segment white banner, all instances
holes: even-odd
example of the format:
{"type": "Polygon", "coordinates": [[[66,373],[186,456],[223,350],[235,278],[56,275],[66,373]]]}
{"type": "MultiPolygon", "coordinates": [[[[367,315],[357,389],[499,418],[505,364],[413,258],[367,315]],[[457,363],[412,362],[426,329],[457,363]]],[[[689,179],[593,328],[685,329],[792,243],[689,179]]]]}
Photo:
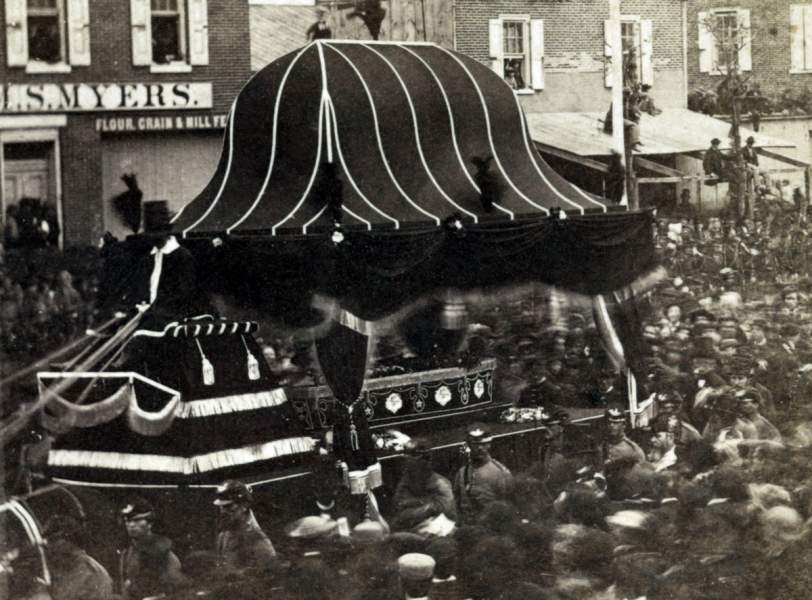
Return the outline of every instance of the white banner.
{"type": "Polygon", "coordinates": [[[212,82],[161,82],[157,83],[47,83],[25,84],[8,83],[0,85],[0,113],[73,112],[141,110],[192,110],[213,108],[212,82]]]}

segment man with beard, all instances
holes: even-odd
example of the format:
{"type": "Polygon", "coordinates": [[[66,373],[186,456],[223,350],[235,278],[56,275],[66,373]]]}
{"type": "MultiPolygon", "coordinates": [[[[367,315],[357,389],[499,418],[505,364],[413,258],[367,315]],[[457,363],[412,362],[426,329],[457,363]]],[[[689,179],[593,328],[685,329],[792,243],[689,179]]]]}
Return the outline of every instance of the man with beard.
{"type": "Polygon", "coordinates": [[[467,433],[466,441],[467,461],[457,472],[453,487],[459,514],[463,522],[472,523],[492,503],[506,498],[512,485],[513,478],[510,470],[490,456],[490,445],[493,437],[482,427],[474,426],[467,433]]]}
{"type": "Polygon", "coordinates": [[[433,469],[429,447],[423,440],[416,438],[409,441],[405,447],[404,467],[402,476],[397,486],[394,497],[394,505],[396,512],[392,524],[394,530],[419,532],[420,527],[428,520],[443,514],[452,521],[456,521],[457,513],[452,486],[448,479],[438,474],[433,469]]]}
{"type": "Polygon", "coordinates": [[[268,569],[273,563],[276,556],[276,552],[270,540],[258,524],[251,508],[253,499],[251,490],[244,483],[233,480],[227,480],[218,487],[214,504],[219,510],[219,532],[217,537],[216,552],[221,565],[228,574],[241,574],[247,571],[262,571],[268,569]]]}

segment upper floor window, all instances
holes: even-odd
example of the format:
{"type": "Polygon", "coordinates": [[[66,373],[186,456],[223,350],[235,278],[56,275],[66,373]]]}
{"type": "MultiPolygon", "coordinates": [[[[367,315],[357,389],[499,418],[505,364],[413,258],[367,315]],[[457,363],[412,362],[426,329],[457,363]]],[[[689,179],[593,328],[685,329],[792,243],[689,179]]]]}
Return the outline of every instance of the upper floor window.
{"type": "Polygon", "coordinates": [[[531,19],[527,16],[503,16],[489,21],[489,52],[492,68],[515,90],[520,91],[525,90],[529,91],[543,89],[544,85],[543,70],[544,44],[544,36],[543,19],[531,19]]]}
{"type": "Polygon", "coordinates": [[[752,63],[750,43],[750,13],[748,9],[725,8],[698,12],[700,72],[721,75],[726,74],[730,68],[735,68],[741,71],[751,71],[752,63]]]}
{"type": "Polygon", "coordinates": [[[72,66],[86,66],[90,64],[90,48],[88,0],[6,0],[5,7],[7,55],[8,65],[12,67],[25,67],[27,72],[69,72],[72,66]]]}
{"type": "MultiPolygon", "coordinates": [[[[633,83],[654,85],[654,75],[652,58],[653,48],[653,34],[652,21],[635,16],[623,16],[621,20],[621,49],[623,60],[624,79],[632,77],[633,81],[626,81],[625,86],[633,83]]],[[[605,83],[606,87],[612,87],[612,59],[615,54],[612,47],[611,40],[610,21],[606,20],[604,27],[605,83]]]]}
{"type": "Polygon", "coordinates": [[[149,66],[153,72],[181,72],[190,71],[193,65],[207,65],[209,61],[208,50],[208,25],[206,0],[131,0],[131,13],[133,64],[137,66],[149,66]]]}
{"type": "Polygon", "coordinates": [[[789,72],[799,72],[812,71],[812,4],[800,5],[791,5],[790,10],[791,67],[789,72]]]}

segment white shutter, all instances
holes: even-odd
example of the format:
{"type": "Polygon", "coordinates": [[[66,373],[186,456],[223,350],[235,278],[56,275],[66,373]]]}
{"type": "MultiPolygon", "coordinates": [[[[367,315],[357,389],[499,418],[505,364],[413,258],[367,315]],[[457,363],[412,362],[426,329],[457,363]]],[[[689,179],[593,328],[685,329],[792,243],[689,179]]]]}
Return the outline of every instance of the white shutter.
{"type": "Polygon", "coordinates": [[[5,12],[7,51],[7,62],[9,67],[20,66],[25,66],[28,61],[27,10],[26,9],[27,5],[26,0],[5,0],[5,12]]]}
{"type": "Polygon", "coordinates": [[[653,53],[653,28],[651,20],[644,19],[640,21],[641,43],[641,60],[642,66],[641,83],[652,85],[654,84],[653,53]]]}
{"type": "Polygon", "coordinates": [[[752,71],[751,40],[750,9],[739,9],[738,14],[739,40],[740,48],[738,54],[739,67],[740,71],[752,71]]]}
{"type": "Polygon", "coordinates": [[[700,72],[705,73],[710,73],[714,68],[714,55],[715,42],[713,34],[710,28],[711,13],[706,11],[698,12],[698,34],[699,64],[700,72]]]}
{"type": "Polygon", "coordinates": [[[152,64],[151,19],[150,4],[149,0],[131,0],[131,28],[133,65],[138,66],[148,66],[152,64]]]}
{"type": "Polygon", "coordinates": [[[209,65],[209,59],[207,0],[189,0],[188,4],[189,10],[189,38],[190,42],[189,61],[191,65],[209,65]]]}
{"type": "Polygon", "coordinates": [[[502,39],[503,31],[503,27],[501,19],[489,19],[489,56],[491,60],[491,67],[500,77],[504,77],[503,43],[502,39]]]}
{"type": "Polygon", "coordinates": [[[82,66],[89,66],[91,62],[90,35],[89,0],[69,0],[68,7],[69,61],[71,65],[82,66]]]}
{"type": "MultiPolygon", "coordinates": [[[[611,31],[611,20],[604,20],[604,65],[605,87],[612,88],[612,65],[613,49],[611,43],[612,38],[611,31]]],[[[618,52],[618,56],[622,56],[622,52],[618,52]]]]}
{"type": "Polygon", "coordinates": [[[543,69],[544,47],[544,21],[541,19],[531,19],[530,26],[531,60],[531,78],[532,88],[536,90],[544,89],[544,73],[543,69]]]}
{"type": "Polygon", "coordinates": [[[801,5],[791,5],[790,10],[790,36],[791,42],[790,46],[791,62],[790,72],[804,70],[806,66],[804,37],[805,31],[805,7],[801,5]]]}

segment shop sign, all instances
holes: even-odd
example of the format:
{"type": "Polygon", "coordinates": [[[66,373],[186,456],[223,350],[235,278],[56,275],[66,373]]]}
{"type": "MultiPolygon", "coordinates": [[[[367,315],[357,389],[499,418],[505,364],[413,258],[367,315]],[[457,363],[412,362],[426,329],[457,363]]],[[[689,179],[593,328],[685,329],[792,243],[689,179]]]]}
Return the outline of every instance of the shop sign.
{"type": "Polygon", "coordinates": [[[216,129],[224,129],[227,122],[227,114],[201,115],[190,115],[164,116],[161,115],[136,117],[120,116],[99,118],[95,119],[95,130],[104,133],[159,131],[178,131],[216,129]]]}
{"type": "Polygon", "coordinates": [[[0,84],[0,113],[75,112],[100,111],[149,110],[192,110],[213,108],[212,84],[208,82],[153,82],[149,83],[48,83],[24,84],[12,83],[0,84]]]}

